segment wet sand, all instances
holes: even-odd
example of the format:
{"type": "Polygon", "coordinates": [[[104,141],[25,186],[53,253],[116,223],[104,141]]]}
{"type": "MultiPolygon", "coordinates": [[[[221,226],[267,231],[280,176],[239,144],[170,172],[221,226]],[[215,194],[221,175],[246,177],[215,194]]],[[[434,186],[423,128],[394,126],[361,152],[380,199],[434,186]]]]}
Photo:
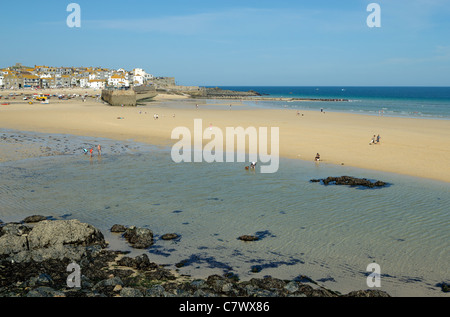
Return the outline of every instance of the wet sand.
{"type": "MultiPolygon", "coordinates": [[[[342,113],[301,111],[299,116],[296,110],[280,110],[250,109],[240,106],[235,100],[231,109],[226,101],[215,105],[200,104],[197,109],[195,99],[191,102],[182,96],[174,96],[160,95],[155,101],[142,106],[130,108],[111,107],[93,97],[83,102],[80,97],[69,100],[50,99],[50,104],[29,104],[18,97],[14,100],[8,100],[10,105],[0,105],[0,127],[22,131],[32,131],[48,133],[58,133],[107,138],[119,140],[130,140],[157,145],[170,146],[179,140],[171,140],[172,130],[177,127],[186,127],[193,131],[194,119],[203,119],[203,130],[212,125],[225,131],[226,127],[280,127],[280,153],[282,157],[312,161],[317,153],[321,154],[322,164],[328,163],[402,174],[450,182],[450,120],[413,119],[407,118],[382,117],[342,113]],[[374,134],[382,136],[380,144],[368,145],[374,134]],[[158,114],[159,119],[155,120],[153,114],[158,114]]],[[[1,139],[0,156],[2,161],[11,154],[11,144],[6,147],[1,139]]],[[[84,89],[78,92],[68,90],[68,93],[87,93],[93,96],[101,92],[84,89]]],[[[34,155],[34,149],[26,149],[27,155],[34,155]]],[[[5,96],[9,91],[1,91],[1,95],[5,96]]],[[[205,140],[203,146],[209,141],[205,140]]]]}

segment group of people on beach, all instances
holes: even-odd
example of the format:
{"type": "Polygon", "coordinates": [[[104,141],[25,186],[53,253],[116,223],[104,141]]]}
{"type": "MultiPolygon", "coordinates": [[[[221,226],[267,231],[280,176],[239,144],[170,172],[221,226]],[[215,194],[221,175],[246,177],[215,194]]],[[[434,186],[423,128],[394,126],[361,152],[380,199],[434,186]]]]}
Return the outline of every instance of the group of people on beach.
{"type": "MultiPolygon", "coordinates": [[[[94,148],[90,148],[89,150],[85,148],[84,149],[84,153],[86,156],[89,152],[90,156],[91,159],[93,156],[93,154],[94,148]]],[[[98,143],[97,148],[98,155],[100,158],[101,154],[101,145],[99,144],[98,143]]]]}
{"type": "Polygon", "coordinates": [[[370,142],[369,141],[369,145],[375,144],[379,144],[381,139],[380,135],[373,135],[373,136],[370,142]]]}

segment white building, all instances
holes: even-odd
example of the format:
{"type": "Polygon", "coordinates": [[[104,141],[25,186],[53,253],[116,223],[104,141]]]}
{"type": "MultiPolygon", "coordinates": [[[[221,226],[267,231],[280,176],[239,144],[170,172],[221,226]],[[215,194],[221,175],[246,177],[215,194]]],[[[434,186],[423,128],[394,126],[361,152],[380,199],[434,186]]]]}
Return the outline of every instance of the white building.
{"type": "Polygon", "coordinates": [[[133,76],[132,80],[134,85],[143,85],[147,83],[147,81],[149,81],[154,78],[153,77],[151,74],[146,73],[143,69],[139,68],[134,68],[132,74],[133,72],[133,76]]]}
{"type": "Polygon", "coordinates": [[[79,85],[82,89],[83,88],[89,87],[89,78],[87,77],[83,77],[79,78],[79,85]]]}
{"type": "Polygon", "coordinates": [[[110,76],[108,80],[108,85],[116,87],[129,87],[129,81],[125,76],[116,74],[111,76],[110,76]]]}
{"type": "Polygon", "coordinates": [[[104,89],[106,86],[106,81],[104,80],[99,80],[93,79],[88,81],[88,86],[89,88],[98,89],[104,89]]]}

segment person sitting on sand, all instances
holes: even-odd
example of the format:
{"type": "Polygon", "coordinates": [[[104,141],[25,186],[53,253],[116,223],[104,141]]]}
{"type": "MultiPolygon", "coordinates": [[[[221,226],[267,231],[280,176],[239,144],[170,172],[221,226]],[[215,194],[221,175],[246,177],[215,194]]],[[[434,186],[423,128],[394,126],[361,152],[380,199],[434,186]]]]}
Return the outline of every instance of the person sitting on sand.
{"type": "Polygon", "coordinates": [[[376,139],[376,135],[374,135],[369,144],[369,145],[376,144],[377,143],[376,139]]]}
{"type": "Polygon", "coordinates": [[[321,154],[317,153],[315,159],[315,161],[320,161],[320,155],[321,154]]]}

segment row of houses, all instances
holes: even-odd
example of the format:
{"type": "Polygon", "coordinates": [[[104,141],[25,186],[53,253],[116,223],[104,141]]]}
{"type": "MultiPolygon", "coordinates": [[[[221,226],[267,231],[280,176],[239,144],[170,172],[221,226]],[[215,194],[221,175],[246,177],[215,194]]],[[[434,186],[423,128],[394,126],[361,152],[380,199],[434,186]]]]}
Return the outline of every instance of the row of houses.
{"type": "Polygon", "coordinates": [[[0,88],[10,89],[31,88],[65,88],[74,87],[103,89],[107,87],[125,88],[133,86],[149,85],[154,77],[140,68],[136,68],[129,72],[123,68],[116,70],[92,67],[60,67],[38,66],[30,67],[24,66],[19,63],[17,64],[0,70],[0,88]]]}

